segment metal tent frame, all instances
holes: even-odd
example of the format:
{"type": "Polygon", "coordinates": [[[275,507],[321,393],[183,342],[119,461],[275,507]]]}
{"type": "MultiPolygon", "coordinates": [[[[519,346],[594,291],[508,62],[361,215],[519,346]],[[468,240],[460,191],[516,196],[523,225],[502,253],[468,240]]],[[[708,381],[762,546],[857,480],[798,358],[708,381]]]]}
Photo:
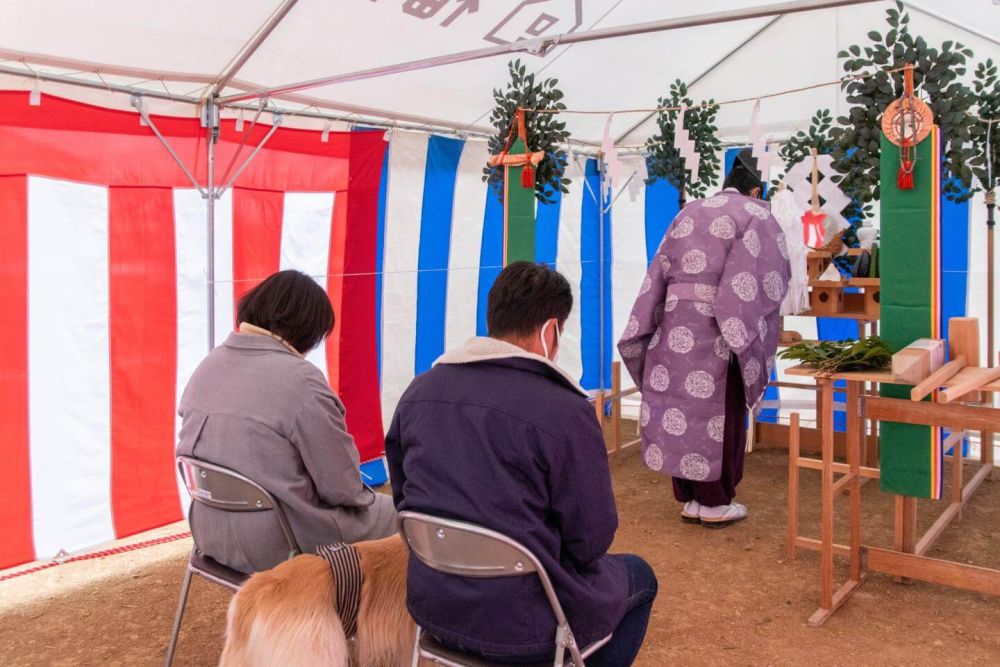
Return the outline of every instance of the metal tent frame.
{"type": "MultiPolygon", "coordinates": [[[[367,126],[404,129],[462,136],[490,136],[491,129],[349,105],[301,95],[301,91],[338,83],[362,80],[517,53],[544,54],[559,46],[761,18],[772,19],[706,69],[692,84],[708,75],[787,14],[798,13],[876,2],[880,0],[793,0],[743,9],[729,10],[670,19],[562,34],[542,39],[516,42],[266,88],[236,79],[239,72],[295,6],[299,0],[283,0],[217,77],[129,68],[0,50],[0,56],[21,62],[28,71],[0,65],[0,74],[33,77],[37,80],[131,95],[131,104],[205,199],[208,253],[207,297],[208,305],[208,350],[214,348],[215,334],[215,203],[232,185],[281,124],[282,117],[300,116],[338,122],[348,120],[367,126]],[[207,179],[203,188],[149,117],[142,102],[143,97],[181,102],[200,108],[201,123],[207,134],[207,179]],[[254,111],[254,124],[265,109],[274,115],[272,126],[230,178],[220,185],[216,180],[215,144],[218,139],[220,113],[223,108],[254,111]],[[208,88],[202,96],[172,94],[165,87],[163,92],[103,81],[101,74],[135,76],[154,81],[202,82],[208,88]],[[81,73],[96,73],[100,82],[71,75],[35,71],[28,63],[72,69],[81,73]],[[294,110],[274,105],[273,100],[307,105],[304,109],[294,110]],[[223,95],[226,87],[241,88],[242,92],[223,95]]],[[[600,196],[600,323],[601,389],[605,389],[604,364],[604,262],[604,195],[600,196]]],[[[648,117],[617,138],[616,144],[631,135],[648,117]]],[[[226,179],[240,155],[236,152],[222,179],[226,179]]],[[[602,161],[599,168],[602,193],[605,175],[602,161]]],[[[589,144],[591,153],[599,154],[596,144],[589,144]]],[[[975,29],[958,26],[975,33],[975,29]]],[[[926,11],[914,4],[913,9],[926,11]]]]}

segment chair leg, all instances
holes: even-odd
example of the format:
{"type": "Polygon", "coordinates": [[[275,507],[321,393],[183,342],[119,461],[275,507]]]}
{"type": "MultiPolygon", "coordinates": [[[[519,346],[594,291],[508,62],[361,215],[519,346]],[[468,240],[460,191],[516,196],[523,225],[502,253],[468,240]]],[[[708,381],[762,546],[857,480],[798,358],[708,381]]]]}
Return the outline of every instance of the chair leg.
{"type": "Polygon", "coordinates": [[[413,648],[412,665],[411,667],[419,667],[420,660],[419,649],[419,642],[421,631],[420,627],[416,625],[415,634],[415,639],[413,648]]]}
{"type": "Polygon", "coordinates": [[[175,617],[171,638],[169,643],[165,660],[165,667],[170,667],[172,663],[182,621],[185,610],[187,597],[192,577],[192,571],[189,566],[186,570],[182,585],[177,611],[175,617]]]}

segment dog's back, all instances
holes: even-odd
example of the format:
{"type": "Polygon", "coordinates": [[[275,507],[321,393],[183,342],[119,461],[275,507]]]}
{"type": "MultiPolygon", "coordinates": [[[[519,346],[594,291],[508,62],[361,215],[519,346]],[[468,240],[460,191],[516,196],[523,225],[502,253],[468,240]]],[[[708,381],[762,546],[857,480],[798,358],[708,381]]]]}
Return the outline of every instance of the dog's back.
{"type": "MultiPolygon", "coordinates": [[[[291,667],[322,665],[345,667],[349,664],[350,649],[334,604],[336,585],[327,562],[318,556],[302,555],[251,577],[233,599],[229,608],[226,641],[219,667],[261,667],[275,665],[291,667]]],[[[405,606],[408,552],[399,535],[356,545],[364,578],[359,611],[356,644],[356,664],[366,667],[392,667],[396,665],[409,665],[415,628],[405,606]]]]}
{"type": "Polygon", "coordinates": [[[304,667],[321,664],[337,667],[347,667],[349,656],[347,641],[333,603],[335,596],[335,583],[325,560],[315,555],[302,555],[251,577],[230,602],[225,646],[219,667],[243,667],[273,665],[304,667]]]}

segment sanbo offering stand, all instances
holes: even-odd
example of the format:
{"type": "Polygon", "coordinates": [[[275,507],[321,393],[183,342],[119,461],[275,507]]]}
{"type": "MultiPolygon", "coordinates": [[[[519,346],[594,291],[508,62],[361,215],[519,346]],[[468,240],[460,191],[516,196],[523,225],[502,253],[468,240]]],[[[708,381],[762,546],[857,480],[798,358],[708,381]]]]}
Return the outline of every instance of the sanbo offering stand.
{"type": "MultiPolygon", "coordinates": [[[[866,570],[893,575],[900,581],[915,579],[1000,596],[1000,570],[932,558],[925,555],[949,525],[961,517],[962,510],[993,470],[993,435],[1000,426],[1000,410],[992,406],[992,395],[1000,392],[1000,380],[977,387],[989,402],[980,404],[928,403],[879,396],[864,391],[865,384],[895,384],[895,379],[889,371],[846,373],[823,376],[803,365],[787,370],[790,375],[814,378],[817,382],[822,413],[822,459],[801,457],[798,414],[792,416],[789,453],[789,497],[786,556],[794,561],[800,548],[820,551],[820,606],[808,621],[811,626],[821,626],[863,583],[866,570]],[[948,506],[922,537],[916,535],[917,497],[895,494],[895,539],[892,548],[861,545],[861,481],[882,476],[879,468],[860,465],[866,420],[951,428],[952,434],[944,443],[945,451],[951,448],[951,490],[948,506]],[[811,539],[798,534],[799,475],[802,468],[818,470],[822,473],[820,539],[811,539]],[[834,461],[833,382],[845,380],[847,396],[846,463],[834,461]],[[964,483],[962,444],[969,432],[981,432],[980,468],[964,483]],[[848,545],[834,542],[834,502],[846,490],[850,501],[848,545]],[[847,557],[849,565],[848,580],[834,592],[834,556],[847,557]]],[[[979,368],[966,368],[943,383],[942,387],[961,386],[979,368]]]]}

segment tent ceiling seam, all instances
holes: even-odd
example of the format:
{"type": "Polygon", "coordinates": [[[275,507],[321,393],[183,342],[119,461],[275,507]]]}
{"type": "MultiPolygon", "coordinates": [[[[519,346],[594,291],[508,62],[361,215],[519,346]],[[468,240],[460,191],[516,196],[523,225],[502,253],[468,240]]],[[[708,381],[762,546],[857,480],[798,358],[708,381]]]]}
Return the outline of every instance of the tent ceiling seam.
{"type": "MultiPolygon", "coordinates": [[[[695,85],[723,64],[730,58],[754,41],[763,33],[782,19],[784,15],[779,15],[772,18],[764,25],[759,28],[734,48],[730,50],[687,84],[689,91],[695,85]]],[[[656,112],[652,112],[633,125],[621,135],[615,139],[614,144],[616,145],[620,143],[648,121],[656,116],[656,112]]]]}

